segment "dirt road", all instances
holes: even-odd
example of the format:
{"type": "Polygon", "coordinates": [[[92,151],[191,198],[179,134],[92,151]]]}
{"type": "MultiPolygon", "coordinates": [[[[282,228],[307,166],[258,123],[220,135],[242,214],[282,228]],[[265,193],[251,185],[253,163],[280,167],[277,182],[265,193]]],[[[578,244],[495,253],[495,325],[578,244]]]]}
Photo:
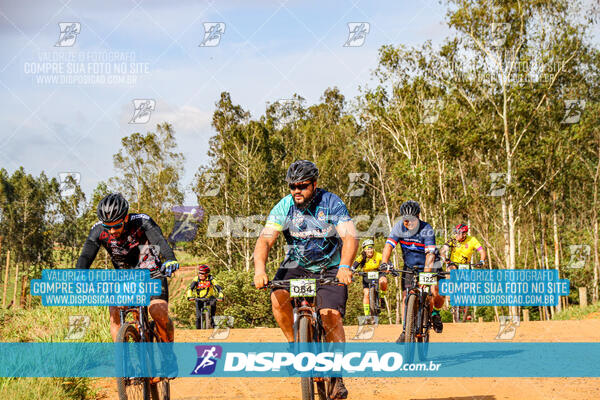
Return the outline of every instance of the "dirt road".
{"type": "MultiPolygon", "coordinates": [[[[506,399],[533,400],[600,399],[600,378],[344,378],[350,394],[348,399],[376,399],[381,400],[402,399],[425,400],[463,400],[472,399],[485,400],[506,399]]],[[[300,378],[177,378],[172,383],[172,400],[225,399],[300,399],[300,378]]],[[[587,319],[579,321],[522,322],[513,340],[521,342],[600,342],[600,319],[587,319]]],[[[494,342],[498,331],[498,323],[471,323],[467,324],[445,324],[444,334],[433,334],[432,341],[439,342],[494,342]]],[[[278,329],[259,328],[255,329],[236,329],[231,331],[227,341],[235,342],[284,341],[284,337],[278,329]]],[[[210,333],[206,331],[178,330],[175,337],[178,342],[207,342],[210,333]]],[[[389,342],[396,340],[399,330],[399,326],[386,325],[377,327],[372,341],[389,342]]],[[[103,399],[117,399],[114,379],[98,379],[98,386],[103,399]]],[[[350,326],[346,328],[347,338],[352,338],[358,327],[350,326]]]]}

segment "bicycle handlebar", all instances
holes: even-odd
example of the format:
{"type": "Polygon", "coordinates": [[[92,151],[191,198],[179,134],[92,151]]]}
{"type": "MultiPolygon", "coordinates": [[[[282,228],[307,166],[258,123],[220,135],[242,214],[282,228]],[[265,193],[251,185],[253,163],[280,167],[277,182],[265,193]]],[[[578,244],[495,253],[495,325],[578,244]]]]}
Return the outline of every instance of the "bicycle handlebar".
{"type": "MultiPolygon", "coordinates": [[[[289,288],[290,284],[290,279],[286,280],[276,280],[267,282],[267,284],[260,289],[272,288],[277,289],[284,289],[289,288]]],[[[345,285],[336,278],[305,278],[308,279],[315,279],[318,286],[322,286],[331,285],[345,285]]],[[[257,287],[252,281],[251,286],[257,287]]],[[[301,277],[296,279],[302,279],[301,277]]]]}

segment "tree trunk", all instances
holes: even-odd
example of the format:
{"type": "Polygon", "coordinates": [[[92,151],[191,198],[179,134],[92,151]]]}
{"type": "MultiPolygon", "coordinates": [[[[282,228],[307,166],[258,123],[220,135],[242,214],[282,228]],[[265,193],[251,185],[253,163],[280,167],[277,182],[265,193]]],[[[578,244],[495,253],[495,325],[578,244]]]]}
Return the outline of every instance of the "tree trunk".
{"type": "MultiPolygon", "coordinates": [[[[560,279],[560,272],[559,267],[560,263],[559,254],[559,246],[558,225],[558,221],[556,209],[556,194],[554,191],[552,195],[553,201],[553,225],[554,247],[554,266],[560,279]]],[[[562,306],[560,300],[556,307],[556,311],[559,312],[562,310],[562,306]]]]}
{"type": "Polygon", "coordinates": [[[10,261],[10,250],[7,251],[5,276],[3,286],[3,290],[2,307],[4,308],[6,305],[6,298],[7,286],[9,277],[10,261]]]}
{"type": "Polygon", "coordinates": [[[25,308],[26,302],[26,293],[28,280],[27,275],[24,275],[22,276],[21,287],[20,306],[23,308],[25,308]]]}

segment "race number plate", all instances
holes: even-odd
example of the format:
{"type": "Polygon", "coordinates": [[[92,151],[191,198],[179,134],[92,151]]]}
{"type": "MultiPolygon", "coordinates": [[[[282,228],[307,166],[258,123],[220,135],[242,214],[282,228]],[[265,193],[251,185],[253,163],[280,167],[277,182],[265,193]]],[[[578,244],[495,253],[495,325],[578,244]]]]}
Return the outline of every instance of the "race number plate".
{"type": "Polygon", "coordinates": [[[468,264],[458,264],[458,268],[459,270],[468,269],[466,270],[470,269],[470,265],[468,264]]]}
{"type": "Polygon", "coordinates": [[[291,279],[290,282],[290,297],[312,297],[316,295],[316,279],[291,279]]]}
{"type": "Polygon", "coordinates": [[[426,272],[423,272],[419,273],[419,285],[435,285],[437,282],[436,278],[435,273],[426,272]]]}
{"type": "Polygon", "coordinates": [[[379,272],[377,271],[370,271],[368,272],[367,273],[367,279],[378,279],[379,277],[379,272]]]}

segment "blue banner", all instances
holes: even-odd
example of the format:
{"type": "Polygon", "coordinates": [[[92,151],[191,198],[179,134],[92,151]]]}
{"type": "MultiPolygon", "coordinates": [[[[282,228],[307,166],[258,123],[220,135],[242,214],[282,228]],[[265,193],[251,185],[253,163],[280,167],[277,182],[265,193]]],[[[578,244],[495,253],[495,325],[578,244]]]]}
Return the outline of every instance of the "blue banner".
{"type": "Polygon", "coordinates": [[[40,296],[43,306],[146,306],[150,304],[151,296],[156,296],[162,294],[161,279],[150,279],[150,273],[147,269],[115,270],[87,269],[44,269],[42,273],[42,279],[32,279],[30,287],[31,295],[40,296]]]}
{"type": "Polygon", "coordinates": [[[179,377],[277,377],[300,376],[407,377],[600,377],[597,361],[600,357],[600,343],[444,343],[416,344],[411,349],[407,344],[379,343],[314,344],[290,345],[286,343],[153,343],[0,343],[0,377],[104,377],[127,376],[164,376],[176,370],[179,377]]]}
{"type": "Polygon", "coordinates": [[[557,270],[523,270],[452,270],[450,279],[439,280],[439,291],[441,295],[450,297],[450,305],[455,306],[558,306],[560,296],[568,296],[570,287],[569,280],[559,279],[557,270]]]}

